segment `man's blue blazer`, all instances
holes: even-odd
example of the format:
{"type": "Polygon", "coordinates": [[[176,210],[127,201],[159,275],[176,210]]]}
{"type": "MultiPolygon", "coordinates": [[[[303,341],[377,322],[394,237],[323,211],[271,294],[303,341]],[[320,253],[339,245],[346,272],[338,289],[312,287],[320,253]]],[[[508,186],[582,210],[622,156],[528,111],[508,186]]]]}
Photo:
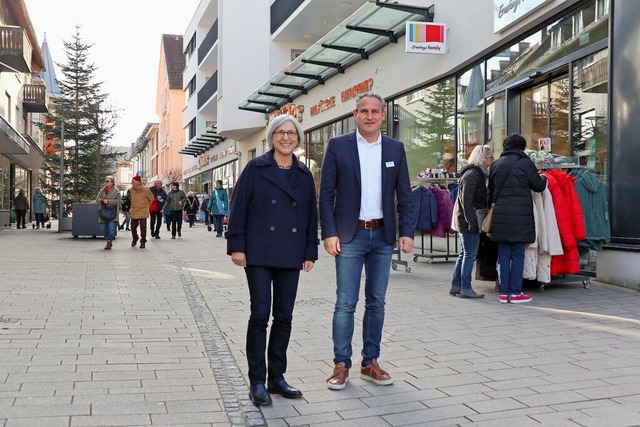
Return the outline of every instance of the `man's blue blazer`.
{"type": "MultiPolygon", "coordinates": [[[[349,243],[354,237],[359,219],[361,196],[361,179],[356,132],[329,139],[322,166],[319,195],[319,207],[322,239],[338,236],[341,243],[349,243]]],[[[394,244],[396,240],[396,224],[399,237],[414,237],[416,214],[413,203],[405,149],[403,143],[383,135],[382,140],[382,201],[385,237],[388,244],[394,244]]]]}

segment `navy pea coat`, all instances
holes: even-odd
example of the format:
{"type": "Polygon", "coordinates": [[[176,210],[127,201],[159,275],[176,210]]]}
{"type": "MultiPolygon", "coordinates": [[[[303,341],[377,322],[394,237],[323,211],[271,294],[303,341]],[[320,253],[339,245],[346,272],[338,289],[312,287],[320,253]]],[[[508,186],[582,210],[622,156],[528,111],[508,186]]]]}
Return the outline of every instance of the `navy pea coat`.
{"type": "Polygon", "coordinates": [[[228,229],[225,235],[227,242],[227,255],[237,251],[245,253],[247,266],[256,266],[276,268],[292,268],[301,269],[305,261],[316,261],[318,257],[318,230],[315,186],[312,174],[307,167],[294,156],[292,167],[288,170],[280,169],[274,159],[274,149],[262,155],[250,160],[242,172],[235,187],[231,200],[228,229]],[[292,179],[288,178],[286,174],[292,174],[292,179]]]}

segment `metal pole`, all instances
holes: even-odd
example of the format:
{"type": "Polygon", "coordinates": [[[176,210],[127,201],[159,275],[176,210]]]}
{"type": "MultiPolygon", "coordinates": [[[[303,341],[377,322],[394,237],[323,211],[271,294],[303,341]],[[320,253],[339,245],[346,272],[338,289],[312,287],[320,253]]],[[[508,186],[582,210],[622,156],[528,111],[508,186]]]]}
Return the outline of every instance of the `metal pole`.
{"type": "Polygon", "coordinates": [[[64,198],[64,152],[65,130],[64,106],[64,102],[62,102],[61,115],[61,132],[60,155],[60,183],[59,196],[58,229],[58,233],[62,233],[63,231],[64,198]]]}

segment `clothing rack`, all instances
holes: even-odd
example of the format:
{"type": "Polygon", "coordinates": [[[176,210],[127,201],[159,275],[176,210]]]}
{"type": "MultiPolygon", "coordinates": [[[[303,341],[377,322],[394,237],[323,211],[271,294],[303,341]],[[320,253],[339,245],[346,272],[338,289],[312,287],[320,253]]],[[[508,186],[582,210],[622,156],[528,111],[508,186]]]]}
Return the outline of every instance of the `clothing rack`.
{"type": "Polygon", "coordinates": [[[405,266],[405,270],[406,274],[411,272],[411,267],[409,266],[407,261],[402,260],[402,251],[400,250],[399,239],[397,239],[396,242],[396,246],[393,251],[392,253],[393,255],[397,255],[397,258],[392,258],[391,267],[394,271],[398,269],[398,265],[402,265],[405,266]]]}
{"type": "MultiPolygon", "coordinates": [[[[595,275],[581,272],[580,274],[563,274],[552,277],[550,282],[548,283],[537,282],[539,288],[539,292],[544,292],[545,286],[550,285],[575,283],[580,281],[585,289],[589,289],[591,286],[590,278],[595,275]]],[[[536,164],[537,170],[554,170],[577,169],[587,169],[587,165],[571,164],[546,164],[536,164]]]]}
{"type": "MultiPolygon", "coordinates": [[[[421,248],[420,252],[414,252],[412,260],[417,263],[419,258],[427,258],[427,263],[431,264],[434,259],[444,259],[447,263],[450,258],[456,259],[458,255],[457,251],[458,243],[458,234],[454,232],[454,251],[451,250],[450,237],[451,235],[447,229],[443,238],[446,239],[446,252],[434,251],[433,248],[433,235],[427,232],[421,231],[421,248]],[[425,254],[425,234],[429,234],[429,251],[425,254]]],[[[460,173],[434,172],[418,175],[419,185],[429,184],[433,185],[442,184],[459,183],[460,173]]]]}

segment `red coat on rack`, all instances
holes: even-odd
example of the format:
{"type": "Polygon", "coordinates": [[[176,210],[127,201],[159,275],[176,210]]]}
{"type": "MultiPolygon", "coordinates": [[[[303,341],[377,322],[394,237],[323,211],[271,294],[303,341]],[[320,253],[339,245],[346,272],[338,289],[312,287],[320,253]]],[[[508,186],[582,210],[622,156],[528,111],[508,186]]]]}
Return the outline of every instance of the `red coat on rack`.
{"type": "Polygon", "coordinates": [[[551,275],[556,276],[562,274],[577,274],[580,272],[577,242],[586,238],[584,224],[584,220],[580,203],[574,185],[575,178],[560,170],[550,170],[545,173],[549,182],[549,187],[554,203],[554,209],[557,218],[564,254],[552,257],[551,268],[551,275]]]}

